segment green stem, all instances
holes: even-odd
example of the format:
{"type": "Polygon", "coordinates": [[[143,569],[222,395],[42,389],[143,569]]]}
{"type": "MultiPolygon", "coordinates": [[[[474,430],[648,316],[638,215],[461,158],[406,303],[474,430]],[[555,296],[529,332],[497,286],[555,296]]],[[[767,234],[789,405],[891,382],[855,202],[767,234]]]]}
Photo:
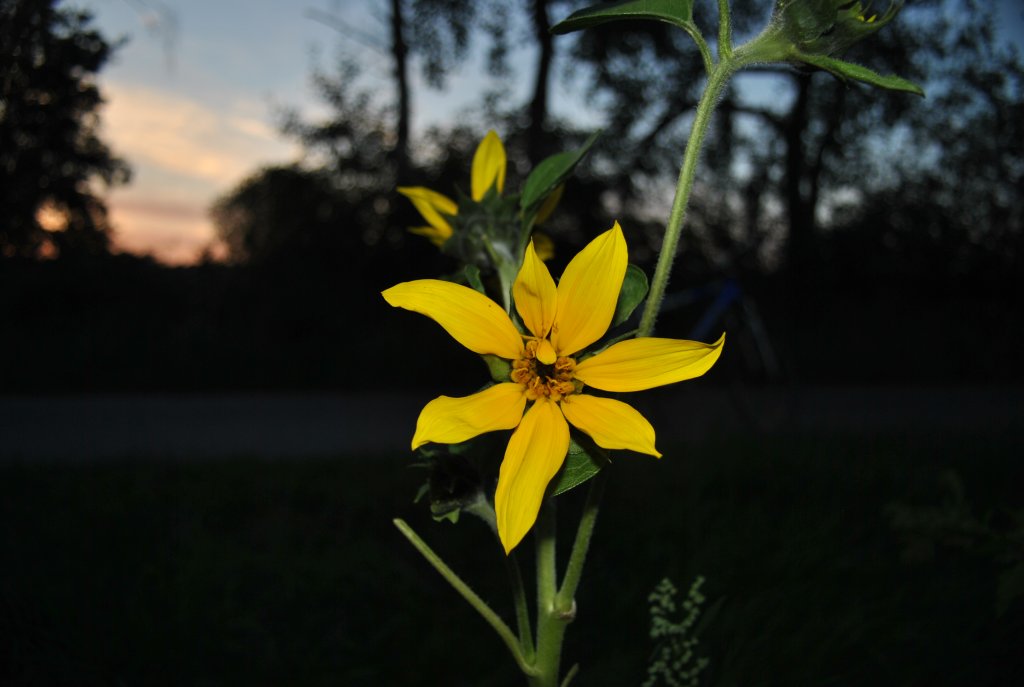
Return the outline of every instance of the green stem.
{"type": "Polygon", "coordinates": [[[713,71],[714,61],[710,49],[695,23],[682,28],[685,30],[695,42],[700,52],[706,73],[709,75],[713,71]]]}
{"type": "Polygon", "coordinates": [[[575,614],[575,595],[586,559],[607,477],[607,466],[591,479],[588,494],[576,535],[564,578],[556,597],[556,609],[563,614],[575,614]]]}
{"type": "Polygon", "coordinates": [[[521,572],[515,552],[513,551],[506,558],[506,564],[511,583],[519,638],[519,643],[527,662],[532,663],[535,657],[531,625],[526,595],[521,572]]]}
{"type": "Polygon", "coordinates": [[[564,632],[568,623],[567,619],[560,617],[555,606],[557,593],[555,504],[553,499],[546,499],[541,508],[535,528],[535,534],[537,545],[537,645],[534,666],[538,674],[529,681],[530,687],[559,687],[558,677],[564,632]]]}
{"type": "Polygon", "coordinates": [[[419,552],[445,579],[493,628],[508,648],[522,672],[531,677],[539,674],[526,660],[519,645],[518,640],[506,623],[453,571],[443,561],[412,529],[403,519],[396,519],[392,521],[399,530],[419,552]]]}
{"type": "Polygon", "coordinates": [[[538,597],[537,651],[534,665],[541,674],[529,680],[531,687],[555,687],[567,685],[578,671],[577,665],[571,669],[562,683],[557,680],[565,631],[576,615],[575,594],[579,584],[607,478],[606,469],[602,470],[591,480],[587,497],[561,587],[557,587],[554,499],[548,499],[543,506],[536,525],[538,597]]]}
{"type": "Polygon", "coordinates": [[[740,66],[731,59],[719,62],[712,71],[700,100],[695,114],[680,171],[676,192],[665,233],[661,250],[637,334],[638,337],[646,337],[652,334],[676,253],[687,206],[694,182],[700,150],[718,99],[732,74],[740,66]]]}
{"type": "Polygon", "coordinates": [[[729,0],[719,0],[719,33],[718,52],[720,60],[725,61],[732,55],[731,30],[731,21],[729,0]]]}

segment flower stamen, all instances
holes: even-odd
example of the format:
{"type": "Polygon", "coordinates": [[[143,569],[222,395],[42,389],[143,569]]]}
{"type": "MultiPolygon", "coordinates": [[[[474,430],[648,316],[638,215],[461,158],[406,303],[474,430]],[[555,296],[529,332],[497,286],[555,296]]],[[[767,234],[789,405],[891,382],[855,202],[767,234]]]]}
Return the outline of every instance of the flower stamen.
{"type": "Polygon", "coordinates": [[[547,397],[556,402],[578,390],[574,375],[576,363],[572,357],[558,356],[552,364],[545,364],[537,359],[537,351],[540,344],[535,340],[528,340],[525,344],[523,357],[513,362],[510,378],[513,382],[523,385],[526,390],[526,395],[529,400],[536,400],[541,397],[547,397]]]}

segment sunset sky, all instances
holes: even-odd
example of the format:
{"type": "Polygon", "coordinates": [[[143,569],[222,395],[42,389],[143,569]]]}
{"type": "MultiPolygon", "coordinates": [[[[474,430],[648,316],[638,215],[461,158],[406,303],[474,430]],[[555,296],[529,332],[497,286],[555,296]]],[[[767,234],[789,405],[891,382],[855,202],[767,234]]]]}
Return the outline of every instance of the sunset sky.
{"type": "MultiPolygon", "coordinates": [[[[92,11],[95,25],[108,39],[129,38],[100,75],[100,85],[107,102],[102,114],[104,138],[133,168],[132,183],[105,193],[115,229],[115,244],[122,250],[153,255],[166,263],[192,263],[215,238],[208,214],[212,202],[262,165],[288,162],[298,158],[298,147],[277,132],[276,113],[283,107],[295,107],[314,115],[320,107],[312,93],[309,76],[314,65],[331,66],[343,41],[337,32],[308,16],[309,9],[326,11],[343,18],[350,26],[385,40],[382,0],[312,0],[307,4],[278,0],[79,0],[70,4],[92,11]]],[[[414,130],[451,118],[480,94],[485,79],[478,65],[469,64],[450,80],[448,93],[433,92],[414,80],[414,130]]],[[[1001,15],[1015,43],[1021,44],[1022,13],[1015,0],[1004,1],[1001,15]]],[[[389,62],[384,58],[367,60],[367,77],[387,84],[389,62]]],[[[569,98],[556,78],[553,102],[563,108],[569,98]]],[[[531,84],[521,82],[512,96],[522,102],[531,84]]],[[[352,54],[367,54],[367,49],[348,40],[352,54]]]]}
{"type": "MultiPolygon", "coordinates": [[[[377,0],[314,0],[308,5],[281,0],[218,1],[184,0],[163,3],[152,0],[79,0],[75,5],[93,12],[95,24],[108,39],[129,38],[100,75],[100,85],[107,102],[102,112],[103,136],[117,154],[127,160],[134,171],[131,184],[105,192],[115,231],[115,245],[122,250],[153,255],[163,261],[175,264],[194,262],[214,237],[208,211],[213,201],[263,165],[293,161],[299,155],[298,146],[277,132],[278,113],[282,107],[296,107],[312,115],[321,109],[310,87],[310,74],[315,64],[331,67],[343,42],[336,31],[306,15],[310,8],[333,13],[364,32],[386,39],[377,0]]],[[[447,118],[480,93],[480,71],[468,68],[451,80],[451,94],[430,92],[414,83],[416,128],[447,118]]],[[[388,84],[388,63],[385,58],[369,60],[366,78],[388,84]]],[[[348,41],[350,52],[366,54],[367,49],[348,41]]]]}

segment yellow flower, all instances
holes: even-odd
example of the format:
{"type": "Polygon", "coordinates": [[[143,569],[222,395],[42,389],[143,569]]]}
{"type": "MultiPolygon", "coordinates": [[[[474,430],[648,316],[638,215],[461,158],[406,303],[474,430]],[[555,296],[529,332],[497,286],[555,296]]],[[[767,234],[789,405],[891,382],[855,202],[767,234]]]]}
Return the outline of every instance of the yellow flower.
{"type": "Polygon", "coordinates": [[[627,266],[627,246],[618,223],[596,238],[569,262],[557,286],[532,244],[527,249],[524,262],[512,289],[516,309],[528,332],[520,333],[501,306],[473,289],[436,279],[401,283],[382,293],[389,305],[418,312],[435,320],[461,344],[479,354],[490,354],[511,361],[510,380],[463,398],[441,396],[428,403],[420,414],[412,443],[413,450],[427,442],[460,443],[485,432],[514,429],[501,464],[494,502],[499,536],[508,554],[534,525],[547,485],[561,468],[569,447],[569,423],[590,436],[599,446],[609,449],[625,449],[657,456],[654,428],[637,410],[620,401],[583,392],[588,387],[610,392],[637,391],[697,377],[707,371],[719,357],[725,335],[714,344],[662,338],[624,340],[580,361],[579,354],[600,339],[610,326],[627,266]]]}
{"type": "Polygon", "coordinates": [[[409,232],[424,236],[439,248],[453,235],[453,229],[445,217],[457,215],[457,204],[451,199],[439,193],[423,187],[399,187],[397,190],[411,200],[416,208],[428,223],[427,226],[409,228],[409,232]]]}
{"type": "MultiPolygon", "coordinates": [[[[409,228],[412,233],[424,236],[439,247],[451,237],[453,230],[447,218],[456,216],[458,207],[455,201],[445,195],[424,187],[399,187],[397,191],[409,199],[427,222],[427,226],[409,228]]],[[[474,201],[480,202],[493,186],[499,194],[503,191],[506,173],[506,153],[503,145],[497,134],[491,129],[476,148],[471,169],[471,196],[474,201]]]]}

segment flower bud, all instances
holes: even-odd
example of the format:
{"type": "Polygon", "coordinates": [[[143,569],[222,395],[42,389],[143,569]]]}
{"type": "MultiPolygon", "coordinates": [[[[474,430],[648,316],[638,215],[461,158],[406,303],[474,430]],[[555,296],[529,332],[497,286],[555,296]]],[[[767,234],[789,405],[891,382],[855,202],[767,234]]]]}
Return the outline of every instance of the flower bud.
{"type": "Polygon", "coordinates": [[[870,11],[870,1],[866,6],[860,2],[845,0],[777,0],[773,20],[780,28],[799,53],[832,56],[842,52],[855,43],[876,32],[892,20],[901,9],[902,1],[895,2],[881,15],[870,11]]]}
{"type": "Polygon", "coordinates": [[[882,15],[870,11],[870,4],[847,0],[777,0],[770,24],[763,33],[742,48],[747,62],[783,62],[825,70],[842,80],[853,79],[875,87],[924,95],[920,87],[898,76],[879,74],[865,67],[834,57],[859,41],[875,33],[895,18],[902,7],[902,0],[895,0],[882,15]]]}

